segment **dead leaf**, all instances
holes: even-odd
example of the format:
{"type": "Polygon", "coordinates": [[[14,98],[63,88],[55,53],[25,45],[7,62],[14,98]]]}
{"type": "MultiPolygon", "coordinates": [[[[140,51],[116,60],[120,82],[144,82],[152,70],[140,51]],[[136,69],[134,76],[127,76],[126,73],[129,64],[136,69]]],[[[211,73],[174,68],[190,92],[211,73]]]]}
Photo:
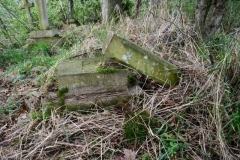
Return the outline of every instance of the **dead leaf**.
{"type": "Polygon", "coordinates": [[[133,41],[133,42],[137,40],[139,38],[135,35],[130,35],[129,40],[133,41]]]}
{"type": "Polygon", "coordinates": [[[167,99],[169,100],[166,100],[165,104],[169,106],[173,106],[175,104],[173,100],[167,99]]]}
{"type": "Polygon", "coordinates": [[[78,146],[82,145],[83,146],[84,145],[83,142],[82,142],[79,140],[75,140],[74,143],[76,145],[80,145],[78,146]]]}
{"type": "Polygon", "coordinates": [[[116,156],[114,160],[124,160],[123,156],[125,155],[122,154],[120,154],[116,156]]]}
{"type": "Polygon", "coordinates": [[[19,86],[18,91],[20,92],[25,90],[26,86],[27,85],[23,84],[19,86]]]}
{"type": "Polygon", "coordinates": [[[172,116],[169,121],[169,123],[171,127],[175,125],[176,125],[176,117],[174,116],[172,116]]]}
{"type": "Polygon", "coordinates": [[[25,113],[21,114],[20,114],[18,118],[18,121],[21,121],[27,118],[27,114],[25,113]]]}
{"type": "Polygon", "coordinates": [[[20,108],[19,111],[20,115],[21,114],[25,113],[26,110],[22,108],[20,108]]]}
{"type": "Polygon", "coordinates": [[[9,90],[7,89],[2,89],[1,88],[0,93],[5,94],[9,93],[9,90]]]}
{"type": "Polygon", "coordinates": [[[162,100],[163,102],[163,104],[168,106],[172,106],[176,103],[168,97],[166,97],[162,100]]]}
{"type": "Polygon", "coordinates": [[[124,149],[124,159],[122,160],[136,160],[136,152],[128,149],[124,149]]]}
{"type": "Polygon", "coordinates": [[[84,95],[84,94],[79,97],[83,99],[87,98],[87,95],[84,95]]]}

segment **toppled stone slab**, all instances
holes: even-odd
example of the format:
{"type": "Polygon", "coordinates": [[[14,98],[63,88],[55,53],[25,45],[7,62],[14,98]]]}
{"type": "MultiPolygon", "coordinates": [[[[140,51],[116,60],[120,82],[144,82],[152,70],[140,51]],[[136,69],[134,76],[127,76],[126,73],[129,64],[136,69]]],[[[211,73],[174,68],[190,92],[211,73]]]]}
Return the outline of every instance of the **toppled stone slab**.
{"type": "Polygon", "coordinates": [[[36,44],[42,42],[43,42],[50,45],[51,46],[57,46],[59,47],[63,45],[66,41],[66,39],[61,37],[50,37],[46,38],[41,38],[31,39],[27,39],[26,41],[27,45],[23,48],[27,48],[30,44],[36,44]]]}
{"type": "Polygon", "coordinates": [[[64,61],[59,65],[58,72],[58,83],[59,89],[66,88],[68,88],[69,92],[65,95],[68,96],[75,96],[85,94],[94,94],[101,93],[127,90],[128,82],[128,71],[126,70],[120,70],[115,73],[106,74],[97,72],[97,69],[102,61],[102,58],[94,58],[90,59],[80,59],[74,60],[64,61]]]}
{"type": "Polygon", "coordinates": [[[146,50],[134,43],[120,36],[113,33],[110,33],[104,45],[103,46],[103,52],[105,56],[112,58],[133,68],[144,74],[149,76],[149,77],[162,84],[171,85],[178,83],[179,79],[179,73],[178,68],[174,65],[157,56],[149,51],[146,50]]]}
{"type": "Polygon", "coordinates": [[[34,31],[30,32],[30,38],[44,38],[57,36],[59,33],[60,32],[56,29],[52,29],[54,30],[42,30],[34,31]]]}

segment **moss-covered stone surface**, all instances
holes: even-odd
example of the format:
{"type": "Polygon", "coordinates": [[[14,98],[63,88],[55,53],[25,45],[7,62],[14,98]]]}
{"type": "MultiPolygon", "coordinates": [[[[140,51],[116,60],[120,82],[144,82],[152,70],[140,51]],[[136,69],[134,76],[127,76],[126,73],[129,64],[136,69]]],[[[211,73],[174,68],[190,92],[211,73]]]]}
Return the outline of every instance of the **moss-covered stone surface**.
{"type": "Polygon", "coordinates": [[[61,92],[64,88],[68,88],[68,92],[63,95],[58,94],[58,98],[65,104],[60,104],[65,106],[67,110],[85,110],[90,108],[96,105],[103,106],[107,106],[115,104],[121,101],[125,101],[133,96],[141,94],[141,89],[137,86],[132,86],[129,89],[129,71],[125,69],[113,69],[113,67],[105,67],[103,71],[99,72],[99,69],[105,61],[105,59],[98,57],[100,58],[85,58],[70,60],[66,60],[60,63],[58,69],[58,88],[61,92]]]}
{"type": "Polygon", "coordinates": [[[61,89],[67,87],[70,91],[65,95],[69,96],[87,94],[92,94],[110,92],[120,91],[124,91],[128,89],[128,70],[119,70],[118,72],[108,73],[110,74],[103,73],[99,73],[97,69],[98,67],[99,69],[99,64],[102,63],[103,59],[101,58],[87,58],[85,59],[78,59],[66,61],[64,61],[59,65],[58,70],[58,83],[59,89],[61,89]]]}
{"type": "Polygon", "coordinates": [[[103,52],[105,56],[112,58],[133,68],[162,84],[173,85],[179,82],[179,73],[178,68],[174,65],[164,60],[150,52],[146,50],[134,43],[124,38],[113,33],[110,33],[108,37],[103,46],[103,52]]]}

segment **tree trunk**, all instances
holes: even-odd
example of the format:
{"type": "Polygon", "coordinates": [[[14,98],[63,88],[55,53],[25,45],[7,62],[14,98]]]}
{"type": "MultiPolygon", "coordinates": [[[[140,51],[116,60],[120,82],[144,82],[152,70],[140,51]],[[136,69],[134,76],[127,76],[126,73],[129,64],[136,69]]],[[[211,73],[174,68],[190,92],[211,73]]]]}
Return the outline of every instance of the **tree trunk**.
{"type": "Polygon", "coordinates": [[[149,2],[150,4],[150,8],[152,13],[153,13],[155,17],[157,16],[157,12],[159,8],[160,4],[160,0],[151,0],[149,2]]]}
{"type": "Polygon", "coordinates": [[[140,8],[142,4],[142,0],[136,0],[135,5],[134,17],[137,18],[139,16],[140,8]]]}
{"type": "Polygon", "coordinates": [[[195,19],[195,30],[199,32],[200,33],[203,40],[205,40],[211,38],[219,27],[222,21],[227,8],[227,4],[229,0],[197,0],[196,4],[195,19]]]}
{"type": "Polygon", "coordinates": [[[122,0],[101,0],[102,17],[102,23],[106,23],[108,22],[111,15],[115,9],[121,10],[122,6],[122,0]]]}

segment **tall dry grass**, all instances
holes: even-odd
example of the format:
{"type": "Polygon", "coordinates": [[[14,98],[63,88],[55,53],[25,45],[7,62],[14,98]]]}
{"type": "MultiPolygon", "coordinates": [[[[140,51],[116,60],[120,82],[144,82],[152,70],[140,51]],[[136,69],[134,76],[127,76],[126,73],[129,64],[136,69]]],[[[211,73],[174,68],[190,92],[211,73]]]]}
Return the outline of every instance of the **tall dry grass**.
{"type": "MultiPolygon", "coordinates": [[[[223,101],[225,94],[231,92],[228,85],[225,80],[228,68],[234,68],[233,77],[237,78],[239,74],[239,47],[233,43],[237,43],[237,38],[233,40],[230,48],[223,59],[215,64],[215,69],[209,70],[212,66],[210,61],[199,54],[200,47],[193,37],[197,34],[192,31],[190,26],[183,21],[181,11],[177,11],[172,15],[168,15],[167,19],[157,16],[150,11],[139,19],[132,19],[120,16],[117,24],[113,21],[107,25],[103,26],[96,26],[101,30],[115,31],[116,33],[120,34],[178,66],[182,74],[179,84],[170,88],[165,87],[161,85],[155,85],[155,88],[144,93],[144,97],[134,97],[127,105],[136,110],[148,110],[152,117],[160,121],[163,125],[159,127],[159,131],[163,130],[164,125],[169,125],[166,135],[175,135],[179,143],[184,142],[188,144],[187,148],[177,150],[176,154],[172,156],[166,154],[165,159],[240,159],[240,152],[239,148],[235,148],[227,139],[227,135],[224,131],[224,125],[231,120],[229,116],[229,110],[224,106],[223,101]]],[[[164,145],[164,140],[147,126],[149,130],[149,135],[140,147],[126,145],[123,135],[124,129],[124,113],[115,110],[113,106],[109,108],[96,107],[84,114],[80,112],[65,112],[60,114],[56,111],[52,112],[51,116],[48,120],[42,121],[34,121],[27,119],[19,120],[17,124],[0,129],[6,139],[1,143],[0,153],[1,159],[116,159],[122,156],[124,148],[131,149],[139,156],[147,153],[150,158],[154,159],[158,159],[166,153],[167,149],[164,145]]],[[[86,45],[81,48],[94,48],[98,39],[91,35],[82,42],[86,45]]],[[[208,50],[205,49],[206,57],[208,57],[208,50]]]]}

